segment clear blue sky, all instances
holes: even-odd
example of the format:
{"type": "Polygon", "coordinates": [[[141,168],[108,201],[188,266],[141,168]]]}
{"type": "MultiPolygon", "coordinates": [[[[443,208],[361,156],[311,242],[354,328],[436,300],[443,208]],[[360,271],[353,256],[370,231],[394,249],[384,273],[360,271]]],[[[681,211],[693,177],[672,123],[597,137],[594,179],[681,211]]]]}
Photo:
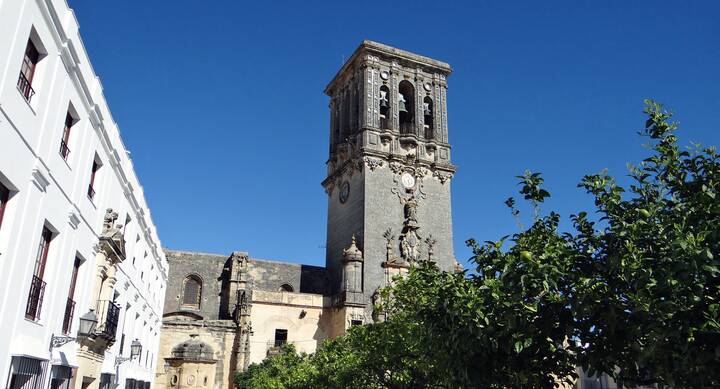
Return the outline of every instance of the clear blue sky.
{"type": "Polygon", "coordinates": [[[503,201],[518,189],[515,176],[527,169],[543,172],[553,197],[544,209],[557,209],[564,217],[591,206],[590,198],[575,186],[582,176],[608,167],[612,175],[626,177],[626,162],[637,162],[647,154],[636,132],[643,124],[642,99],[652,97],[673,108],[681,125],[681,141],[720,145],[720,1],[494,1],[451,2],[383,1],[281,2],[271,1],[123,1],[69,0],[79,20],[84,41],[142,183],[164,247],[226,254],[235,250],[249,251],[253,257],[324,265],[326,198],[320,183],[324,177],[328,145],[328,101],[321,91],[362,39],[370,39],[449,62],[454,68],[448,88],[449,136],[459,170],[452,184],[456,256],[461,262],[471,256],[463,241],[471,236],[484,241],[517,231],[503,201]]]}

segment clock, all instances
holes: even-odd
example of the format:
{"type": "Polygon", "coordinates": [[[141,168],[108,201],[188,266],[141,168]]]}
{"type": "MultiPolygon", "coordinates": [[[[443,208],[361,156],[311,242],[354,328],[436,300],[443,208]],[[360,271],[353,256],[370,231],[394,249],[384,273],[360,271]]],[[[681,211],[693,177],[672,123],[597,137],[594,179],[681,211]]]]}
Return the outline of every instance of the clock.
{"type": "Polygon", "coordinates": [[[341,184],[339,195],[339,198],[340,202],[344,204],[347,200],[349,196],[350,190],[349,182],[347,181],[346,181],[341,184]]]}
{"type": "Polygon", "coordinates": [[[404,187],[408,189],[413,188],[415,185],[415,179],[410,173],[406,172],[402,174],[401,178],[401,182],[404,187]]]}

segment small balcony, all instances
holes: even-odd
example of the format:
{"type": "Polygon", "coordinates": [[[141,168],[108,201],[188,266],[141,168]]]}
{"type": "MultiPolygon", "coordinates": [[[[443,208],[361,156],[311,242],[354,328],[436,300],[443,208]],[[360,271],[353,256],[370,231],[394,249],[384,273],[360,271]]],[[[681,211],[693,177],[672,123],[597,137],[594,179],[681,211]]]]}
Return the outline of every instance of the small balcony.
{"type": "Polygon", "coordinates": [[[45,287],[46,287],[46,282],[45,282],[37,276],[33,276],[27,302],[26,309],[26,318],[35,321],[39,320],[41,311],[45,287]]]}
{"type": "Polygon", "coordinates": [[[92,201],[94,200],[95,192],[94,187],[93,189],[92,185],[89,185],[88,188],[88,193],[87,191],[88,198],[92,201]]]}
{"type": "Polygon", "coordinates": [[[281,339],[275,339],[277,340],[272,340],[267,342],[267,349],[266,354],[269,358],[269,356],[277,355],[281,353],[284,345],[288,344],[292,344],[292,342],[288,342],[287,340],[281,339]]]}
{"type": "Polygon", "coordinates": [[[30,82],[22,72],[21,72],[19,76],[17,87],[21,93],[28,103],[30,103],[32,97],[34,96],[35,92],[31,86],[30,82]]]}
{"type": "Polygon", "coordinates": [[[98,324],[96,330],[96,335],[105,338],[109,345],[115,342],[120,312],[120,306],[109,300],[103,300],[98,302],[98,306],[97,310],[98,316],[98,324]]]}
{"type": "Polygon", "coordinates": [[[71,331],[72,321],[74,313],[74,309],[76,304],[76,302],[68,297],[66,304],[65,312],[63,322],[62,330],[63,334],[68,335],[71,331]]]}
{"type": "Polygon", "coordinates": [[[69,154],[70,151],[65,141],[63,140],[61,140],[60,149],[59,151],[61,156],[66,161],[69,154]]]}

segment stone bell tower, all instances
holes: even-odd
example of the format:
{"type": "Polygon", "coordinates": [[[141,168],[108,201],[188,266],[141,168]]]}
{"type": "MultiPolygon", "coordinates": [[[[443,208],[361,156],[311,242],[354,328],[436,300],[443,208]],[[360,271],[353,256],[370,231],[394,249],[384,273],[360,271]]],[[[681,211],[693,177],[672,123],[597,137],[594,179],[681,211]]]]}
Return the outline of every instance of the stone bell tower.
{"type": "Polygon", "coordinates": [[[453,271],[455,263],[452,234],[450,183],[456,168],[451,162],[448,135],[446,95],[446,80],[451,71],[449,64],[370,41],[363,41],[326,88],[325,92],[330,98],[330,144],[326,178],[322,183],[328,195],[328,219],[326,265],[331,275],[331,293],[336,296],[333,303],[338,307],[353,306],[365,312],[363,321],[369,321],[374,291],[388,283],[392,276],[401,272],[420,260],[432,259],[444,270],[453,271]],[[344,252],[353,243],[362,254],[362,283],[350,294],[348,290],[344,252]]]}

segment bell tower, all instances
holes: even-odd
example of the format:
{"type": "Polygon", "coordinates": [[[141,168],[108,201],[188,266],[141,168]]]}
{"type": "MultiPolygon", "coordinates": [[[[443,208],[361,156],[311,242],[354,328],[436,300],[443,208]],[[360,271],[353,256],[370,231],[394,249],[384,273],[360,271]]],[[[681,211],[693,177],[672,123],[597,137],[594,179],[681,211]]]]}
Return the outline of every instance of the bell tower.
{"type": "Polygon", "coordinates": [[[330,97],[330,132],[327,177],[322,183],[328,196],[328,209],[326,265],[331,275],[331,291],[336,297],[333,302],[339,307],[355,306],[355,312],[364,312],[364,321],[370,321],[373,295],[378,288],[387,285],[393,277],[421,260],[433,260],[444,270],[452,271],[456,264],[453,250],[450,185],[456,167],[451,163],[447,120],[446,81],[451,71],[449,64],[370,41],[363,41],[325,89],[325,93],[330,97]],[[353,292],[347,291],[346,249],[353,244],[362,254],[361,285],[353,285],[353,292]]]}

